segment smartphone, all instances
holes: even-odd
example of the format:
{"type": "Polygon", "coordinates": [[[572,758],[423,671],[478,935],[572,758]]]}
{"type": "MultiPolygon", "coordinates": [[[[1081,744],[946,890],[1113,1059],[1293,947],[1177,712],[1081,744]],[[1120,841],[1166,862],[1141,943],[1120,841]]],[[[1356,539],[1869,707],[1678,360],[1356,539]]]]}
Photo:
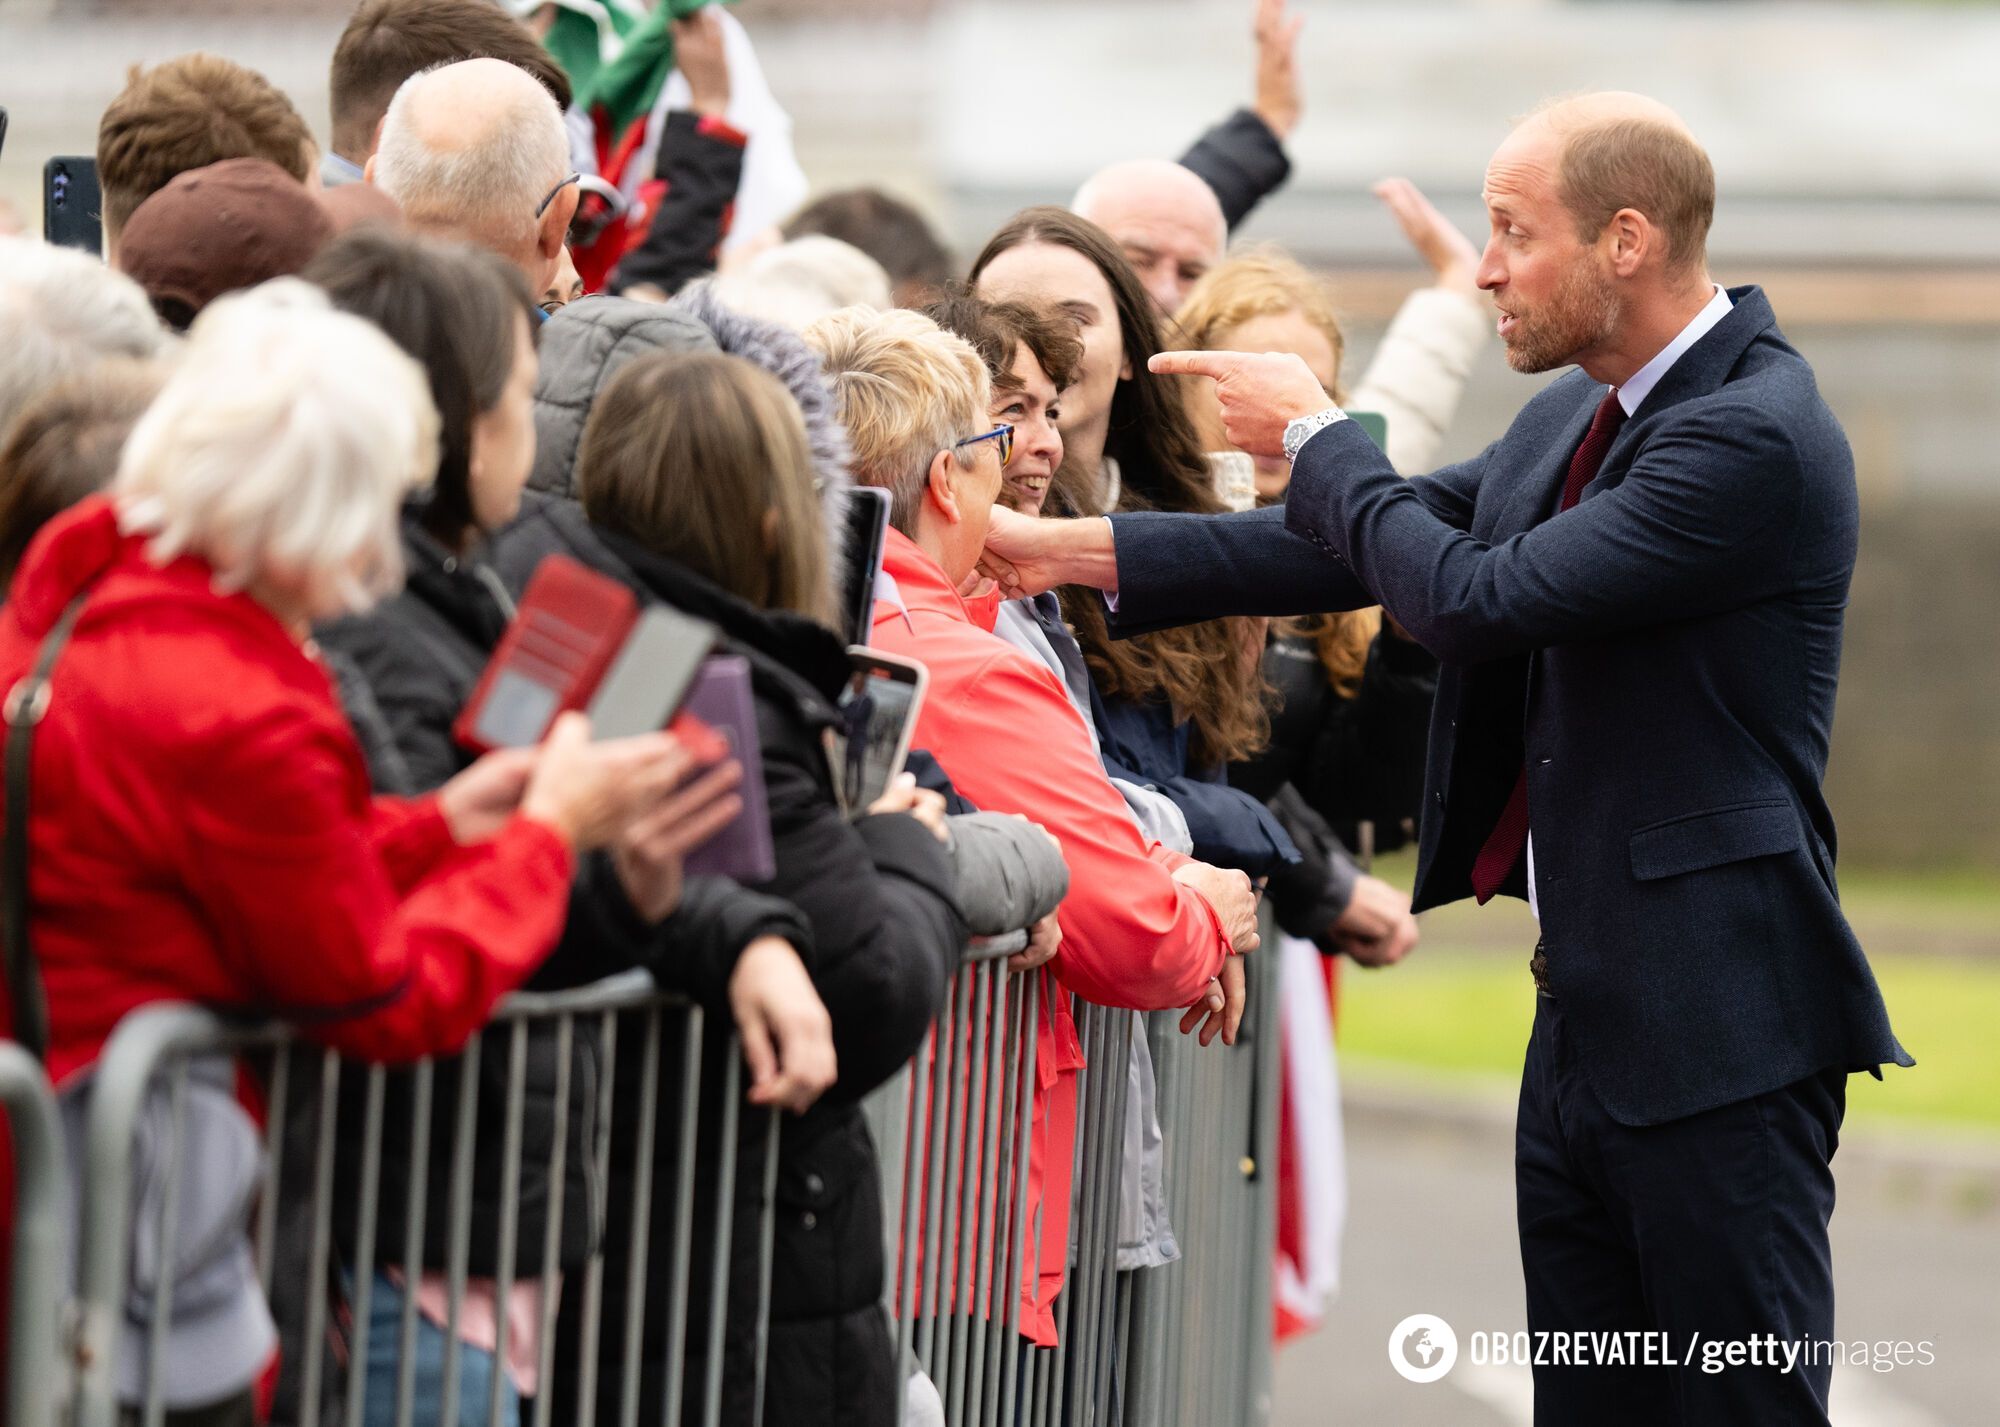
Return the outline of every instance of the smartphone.
{"type": "Polygon", "coordinates": [[[714,644],[717,633],[711,625],[667,607],[656,605],[644,609],[587,707],[594,739],[614,739],[665,729],[679,707],[714,644]]]}
{"type": "Polygon", "coordinates": [[[839,701],[840,720],[834,736],[834,775],[841,802],[851,817],[861,816],[886,790],[904,766],[928,682],[927,670],[919,663],[855,645],[849,649],[850,675],[839,701]]]}
{"type": "Polygon", "coordinates": [[[872,486],[856,486],[850,492],[846,515],[846,567],[843,575],[841,607],[848,645],[867,645],[873,620],[874,592],[891,511],[890,493],[872,486]]]}
{"type": "Polygon", "coordinates": [[[59,156],[47,160],[44,170],[44,240],[54,245],[77,248],[99,256],[103,250],[101,197],[95,158],[90,156],[59,156]]]}
{"type": "Polygon", "coordinates": [[[8,124],[8,112],[4,107],[0,107],[0,152],[4,152],[4,147],[8,124]]]}
{"type": "Polygon", "coordinates": [[[560,554],[543,560],[526,587],[514,618],[498,644],[472,694],[453,725],[457,742],[478,753],[502,747],[526,747],[540,742],[560,711],[586,707],[639,619],[637,598],[623,585],[560,554]]]}
{"type": "Polygon", "coordinates": [[[776,867],[749,661],[740,655],[713,655],[703,662],[683,704],[682,719],[698,720],[726,740],[728,756],[740,763],[743,775],[738,791],[743,807],[735,819],[684,859],[684,872],[693,875],[725,875],[748,885],[767,882],[776,874],[776,867]]]}

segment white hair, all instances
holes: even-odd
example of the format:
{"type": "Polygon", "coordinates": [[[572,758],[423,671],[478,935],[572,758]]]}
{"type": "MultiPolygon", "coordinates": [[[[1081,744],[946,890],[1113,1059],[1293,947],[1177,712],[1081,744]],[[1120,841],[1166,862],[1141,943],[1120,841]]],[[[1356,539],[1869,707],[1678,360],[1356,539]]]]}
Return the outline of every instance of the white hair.
{"type": "Polygon", "coordinates": [[[764,251],[741,268],[714,279],[713,290],[718,299],[737,312],[799,330],[839,309],[856,306],[882,310],[893,306],[891,279],[882,265],[856,247],[828,235],[806,235],[764,251]]]}
{"type": "Polygon", "coordinates": [[[0,434],[4,432],[33,397],[56,382],[85,371],[107,356],[150,358],[158,355],[171,343],[141,287],[86,253],[25,238],[0,237],[0,434]]]}
{"type": "Polygon", "coordinates": [[[445,229],[505,254],[518,254],[534,243],[538,230],[536,207],[569,170],[569,141],[562,114],[547,89],[518,67],[494,59],[471,59],[439,65],[413,75],[399,87],[386,110],[373,169],[373,183],[396,201],[412,226],[445,229]]]}
{"type": "Polygon", "coordinates": [[[405,496],[431,479],[437,465],[439,424],[424,371],[370,322],[332,309],[323,293],[300,280],[285,277],[216,301],[197,319],[170,378],[128,439],[113,486],[125,530],[151,532],[150,555],[161,564],[188,553],[208,561],[219,589],[241,590],[269,580],[302,595],[316,618],[363,609],[402,580],[398,513],[405,496]]]}

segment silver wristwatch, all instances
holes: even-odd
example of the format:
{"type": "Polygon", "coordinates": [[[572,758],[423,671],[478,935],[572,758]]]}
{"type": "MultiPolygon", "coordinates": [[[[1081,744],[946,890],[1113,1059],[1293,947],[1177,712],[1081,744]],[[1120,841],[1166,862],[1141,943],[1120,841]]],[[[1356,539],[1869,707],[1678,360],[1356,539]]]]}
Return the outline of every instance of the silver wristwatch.
{"type": "Polygon", "coordinates": [[[1296,460],[1298,452],[1310,438],[1325,428],[1346,419],[1346,414],[1337,407],[1329,407],[1323,410],[1295,419],[1288,423],[1283,434],[1283,448],[1288,463],[1296,460]]]}

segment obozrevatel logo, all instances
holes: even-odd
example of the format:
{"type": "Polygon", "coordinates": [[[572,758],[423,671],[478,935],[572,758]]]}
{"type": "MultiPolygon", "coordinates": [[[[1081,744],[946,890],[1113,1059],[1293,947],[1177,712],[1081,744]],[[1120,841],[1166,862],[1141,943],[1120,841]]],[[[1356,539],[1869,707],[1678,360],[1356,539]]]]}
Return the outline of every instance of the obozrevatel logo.
{"type": "Polygon", "coordinates": [[[1392,1329],[1388,1343],[1388,1355],[1392,1366],[1404,1379],[1417,1383],[1432,1383],[1445,1376],[1455,1363],[1458,1351],[1456,1335],[1450,1325],[1435,1315],[1419,1313],[1405,1318],[1392,1329]]]}

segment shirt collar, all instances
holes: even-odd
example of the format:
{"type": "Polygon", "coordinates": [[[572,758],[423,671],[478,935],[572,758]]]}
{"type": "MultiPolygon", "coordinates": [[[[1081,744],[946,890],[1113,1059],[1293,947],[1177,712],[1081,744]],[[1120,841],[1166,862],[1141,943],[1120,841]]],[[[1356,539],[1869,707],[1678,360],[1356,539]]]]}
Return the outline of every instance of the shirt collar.
{"type": "Polygon", "coordinates": [[[364,177],[363,167],[328,148],[321,156],[320,170],[322,185],[329,188],[346,184],[361,182],[364,177]]]}
{"type": "Polygon", "coordinates": [[[1675,338],[1617,390],[1620,404],[1628,418],[1633,415],[1674,363],[1725,317],[1733,307],[1726,292],[1718,286],[1710,300],[1675,338]]]}

